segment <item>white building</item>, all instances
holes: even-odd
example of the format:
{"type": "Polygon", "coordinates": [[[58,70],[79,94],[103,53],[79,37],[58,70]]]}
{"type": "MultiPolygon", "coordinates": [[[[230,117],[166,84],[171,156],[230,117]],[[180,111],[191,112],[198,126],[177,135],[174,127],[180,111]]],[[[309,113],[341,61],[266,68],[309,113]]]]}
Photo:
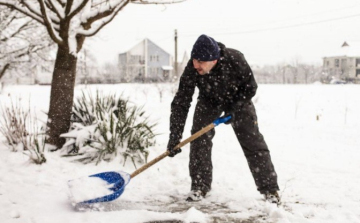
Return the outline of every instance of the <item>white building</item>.
{"type": "Polygon", "coordinates": [[[119,54],[118,61],[118,66],[120,70],[121,80],[127,82],[137,81],[144,82],[148,82],[171,81],[173,78],[173,60],[171,55],[157,45],[152,41],[148,39],[144,39],[139,43],[126,52],[119,54]]]}
{"type": "Polygon", "coordinates": [[[330,76],[337,79],[353,81],[357,82],[360,78],[360,43],[352,43],[344,42],[341,47],[340,47],[333,52],[332,55],[323,58],[323,71],[330,76]]]}

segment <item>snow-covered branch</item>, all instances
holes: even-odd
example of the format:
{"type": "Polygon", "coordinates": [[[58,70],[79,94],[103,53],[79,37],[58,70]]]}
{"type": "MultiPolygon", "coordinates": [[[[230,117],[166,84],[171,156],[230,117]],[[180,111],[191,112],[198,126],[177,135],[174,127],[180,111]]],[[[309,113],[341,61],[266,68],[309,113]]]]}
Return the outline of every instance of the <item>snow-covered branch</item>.
{"type": "Polygon", "coordinates": [[[118,3],[114,8],[110,8],[112,7],[110,4],[101,11],[103,12],[93,15],[92,17],[88,18],[86,22],[81,25],[84,27],[91,27],[90,29],[86,30],[87,29],[79,30],[78,34],[86,36],[92,36],[96,34],[98,32],[107,24],[112,21],[119,11],[129,3],[128,1],[118,1],[118,3]],[[95,23],[92,27],[92,23],[95,22],[96,20],[96,26],[95,23]]]}
{"type": "MultiPolygon", "coordinates": [[[[30,20],[26,21],[24,24],[20,25],[17,29],[16,27],[16,31],[15,29],[12,34],[5,36],[1,37],[0,35],[0,41],[6,41],[11,38],[15,36],[20,33],[20,32],[24,30],[30,25],[31,21],[32,20],[30,20]]],[[[11,22],[6,25],[7,27],[11,22]]]]}
{"type": "Polygon", "coordinates": [[[64,8],[66,4],[66,1],[64,0],[56,0],[58,3],[59,4],[63,7],[61,8],[64,8]]]}
{"type": "MultiPolygon", "coordinates": [[[[31,3],[27,0],[20,0],[21,4],[23,4],[28,10],[37,15],[41,18],[43,18],[43,16],[40,9],[42,8],[38,6],[31,3]]],[[[51,20],[54,23],[59,24],[60,22],[60,17],[56,17],[56,16],[52,14],[48,14],[48,16],[51,20]]],[[[48,5],[51,3],[47,3],[47,8],[48,8],[56,14],[54,10],[52,9],[51,5],[48,5]]],[[[46,0],[49,1],[51,0],[46,0]]]]}
{"type": "Polygon", "coordinates": [[[15,72],[17,74],[21,75],[29,72],[29,68],[35,64],[44,64],[43,57],[48,57],[50,47],[55,44],[50,39],[43,26],[38,24],[38,23],[27,16],[23,16],[22,13],[10,8],[0,7],[0,17],[5,19],[0,21],[0,28],[1,32],[0,41],[0,72],[4,75],[9,72],[15,72]],[[44,55],[41,57],[38,55],[44,55]]]}
{"type": "Polygon", "coordinates": [[[18,2],[11,1],[5,0],[0,0],[0,5],[2,5],[6,6],[11,9],[16,10],[26,15],[40,23],[44,25],[44,21],[43,21],[42,17],[30,11],[30,9],[26,7],[19,5],[18,2]]]}
{"type": "Polygon", "coordinates": [[[65,17],[61,7],[58,7],[57,2],[53,2],[52,0],[46,0],[45,2],[48,6],[48,8],[56,14],[59,19],[63,19],[65,17]]]}
{"type": "Polygon", "coordinates": [[[68,17],[71,18],[73,17],[81,11],[86,5],[89,1],[90,0],[83,0],[79,5],[75,7],[75,9],[71,12],[70,13],[68,17]]]}
{"type": "Polygon", "coordinates": [[[52,40],[56,43],[62,46],[63,42],[60,37],[59,37],[55,31],[51,21],[48,16],[45,5],[44,0],[38,0],[38,1],[40,5],[40,10],[43,16],[45,25],[52,40]]]}
{"type": "Polygon", "coordinates": [[[11,55],[12,58],[18,58],[24,55],[26,51],[27,52],[28,50],[28,46],[24,46],[24,47],[11,51],[7,52],[6,56],[5,54],[1,56],[0,54],[0,60],[1,60],[5,58],[9,56],[7,55],[11,55]]]}
{"type": "Polygon", "coordinates": [[[41,13],[38,9],[38,8],[28,1],[24,0],[20,0],[20,3],[23,5],[30,11],[36,15],[40,17],[42,17],[41,14],[41,13]]]}
{"type": "Polygon", "coordinates": [[[16,10],[15,12],[14,10],[10,12],[5,14],[6,15],[2,15],[4,19],[3,18],[2,23],[0,23],[0,30],[3,30],[16,19],[16,10]]]}
{"type": "Polygon", "coordinates": [[[100,5],[102,6],[100,8],[96,8],[96,10],[92,10],[90,9],[87,13],[82,15],[81,21],[83,22],[83,27],[87,27],[85,28],[91,27],[92,23],[103,18],[110,16],[114,13],[116,13],[126,5],[130,2],[127,0],[115,0],[110,2],[107,3],[109,4],[105,4],[105,6],[100,5]]]}

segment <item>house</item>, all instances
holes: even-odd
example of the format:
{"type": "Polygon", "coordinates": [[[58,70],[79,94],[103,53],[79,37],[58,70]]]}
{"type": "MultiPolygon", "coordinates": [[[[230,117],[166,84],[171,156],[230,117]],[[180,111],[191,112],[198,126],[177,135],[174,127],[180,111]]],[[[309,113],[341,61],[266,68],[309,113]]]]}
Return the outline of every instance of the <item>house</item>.
{"type": "Polygon", "coordinates": [[[341,47],[337,49],[328,57],[323,57],[323,72],[333,79],[344,80],[346,81],[357,82],[360,80],[360,43],[352,43],[344,42],[341,47]]]}
{"type": "Polygon", "coordinates": [[[2,79],[2,82],[6,84],[19,84],[23,85],[42,84],[50,84],[51,82],[52,73],[51,69],[46,62],[42,63],[32,63],[34,64],[25,63],[21,66],[16,67],[7,71],[2,79]]]}
{"type": "Polygon", "coordinates": [[[117,78],[118,75],[111,75],[115,78],[108,80],[109,75],[103,73],[107,73],[107,69],[104,69],[104,71],[101,75],[99,71],[98,65],[94,56],[89,51],[84,48],[79,52],[77,56],[76,77],[75,83],[78,84],[89,84],[110,83],[118,83],[117,78]]]}
{"type": "Polygon", "coordinates": [[[126,52],[119,54],[118,59],[118,66],[120,70],[121,79],[125,82],[131,82],[135,81],[142,82],[150,82],[171,81],[173,78],[173,60],[171,55],[157,45],[152,41],[146,38],[126,52]]]}
{"type": "Polygon", "coordinates": [[[43,66],[43,64],[38,63],[32,65],[30,70],[31,72],[31,78],[33,78],[33,83],[31,84],[49,85],[51,84],[53,72],[53,67],[49,64],[46,65],[48,66],[43,66]]]}

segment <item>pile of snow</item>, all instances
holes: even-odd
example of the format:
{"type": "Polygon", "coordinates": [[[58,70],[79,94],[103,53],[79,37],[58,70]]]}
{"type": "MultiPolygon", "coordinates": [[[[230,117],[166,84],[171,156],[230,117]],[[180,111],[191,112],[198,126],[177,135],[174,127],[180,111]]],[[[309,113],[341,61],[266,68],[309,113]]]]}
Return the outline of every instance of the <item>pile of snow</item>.
{"type": "Polygon", "coordinates": [[[81,177],[81,178],[70,180],[68,184],[69,186],[71,196],[70,197],[71,200],[74,204],[94,199],[104,197],[104,196],[112,194],[114,192],[109,188],[113,188],[114,184],[110,184],[106,181],[98,177],[81,177]]]}
{"type": "Polygon", "coordinates": [[[196,209],[195,207],[191,207],[188,211],[184,213],[183,217],[183,221],[188,222],[192,222],[205,223],[210,219],[207,219],[207,215],[196,209]]]}

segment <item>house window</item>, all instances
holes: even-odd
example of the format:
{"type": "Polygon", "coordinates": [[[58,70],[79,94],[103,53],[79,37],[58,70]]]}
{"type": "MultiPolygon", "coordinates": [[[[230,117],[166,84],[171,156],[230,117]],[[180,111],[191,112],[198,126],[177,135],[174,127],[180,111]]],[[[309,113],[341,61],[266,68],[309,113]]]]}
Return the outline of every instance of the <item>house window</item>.
{"type": "Polygon", "coordinates": [[[360,69],[356,69],[356,77],[360,77],[360,69]]]}
{"type": "Polygon", "coordinates": [[[132,63],[140,63],[141,61],[141,56],[139,55],[131,55],[131,59],[132,63]]]}
{"type": "Polygon", "coordinates": [[[154,55],[150,56],[150,61],[159,61],[159,56],[157,55],[154,55]]]}
{"type": "Polygon", "coordinates": [[[339,59],[335,59],[335,67],[339,67],[339,59]]]}
{"type": "Polygon", "coordinates": [[[360,67],[360,59],[356,59],[356,67],[360,67]]]}

